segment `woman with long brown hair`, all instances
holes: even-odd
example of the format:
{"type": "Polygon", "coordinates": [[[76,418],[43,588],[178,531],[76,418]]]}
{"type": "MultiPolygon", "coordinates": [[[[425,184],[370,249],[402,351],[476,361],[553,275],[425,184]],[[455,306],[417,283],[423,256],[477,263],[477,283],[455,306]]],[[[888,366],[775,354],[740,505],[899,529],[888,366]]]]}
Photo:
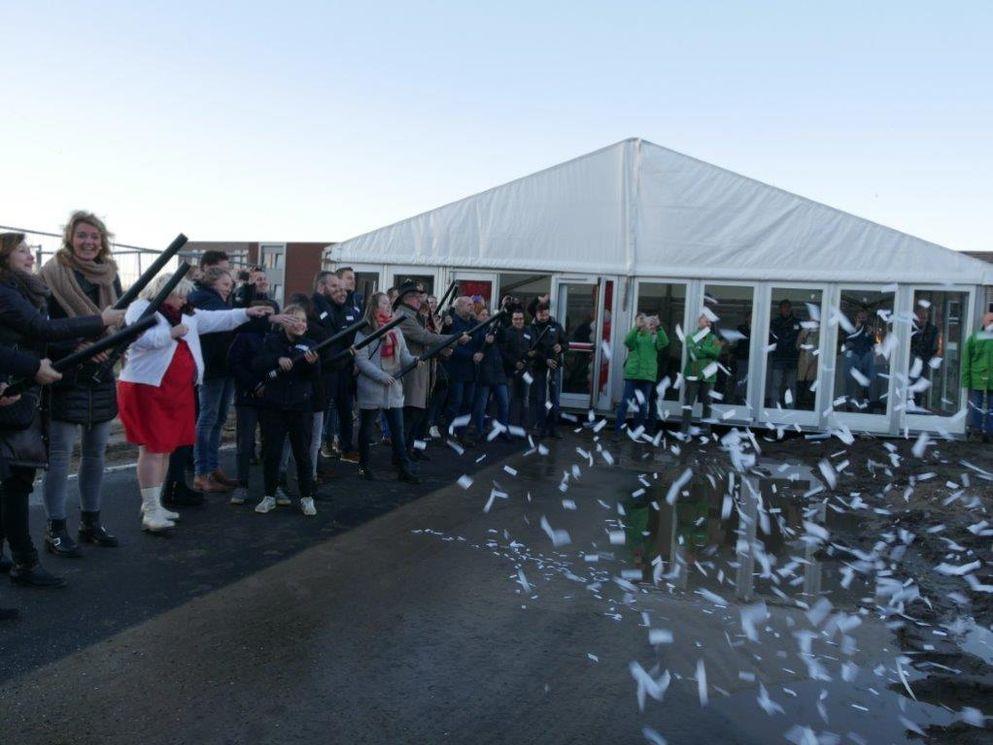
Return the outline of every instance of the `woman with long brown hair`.
{"type": "MultiPolygon", "coordinates": [[[[40,565],[28,528],[28,498],[32,490],[36,469],[47,464],[44,426],[40,408],[40,387],[32,387],[21,396],[29,413],[25,420],[0,417],[0,537],[10,542],[14,564],[9,574],[14,583],[29,586],[64,586],[64,579],[48,573],[40,565]]],[[[81,317],[50,320],[47,315],[47,289],[40,277],[33,273],[34,257],[22,233],[1,233],[0,238],[0,344],[44,358],[46,342],[99,336],[105,327],[119,325],[125,312],[106,308],[100,313],[81,317]]]]}
{"type": "MultiPolygon", "coordinates": [[[[380,412],[384,414],[390,429],[394,465],[398,468],[400,480],[415,484],[420,482],[413,472],[411,462],[405,446],[403,423],[404,392],[402,382],[392,377],[405,365],[417,359],[409,353],[402,333],[397,328],[356,352],[355,361],[359,371],[357,383],[357,401],[360,412],[359,444],[360,474],[369,481],[375,479],[369,463],[371,429],[380,412]]],[[[391,301],[386,293],[376,292],[368,301],[364,317],[368,324],[365,330],[357,333],[355,339],[356,343],[392,320],[391,301]]]]}
{"type": "MultiPolygon", "coordinates": [[[[52,388],[49,465],[44,482],[44,499],[49,521],[45,535],[45,547],[51,553],[66,557],[81,557],[83,552],[68,532],[66,502],[70,463],[77,437],[82,433],[78,483],[80,506],[79,541],[114,548],[119,542],[103,525],[100,516],[105,453],[112,420],[117,416],[116,383],[113,370],[101,368],[107,357],[104,353],[76,369],[52,388]]],[[[112,256],[110,242],[112,237],[102,220],[91,212],[75,211],[65,226],[61,248],[41,268],[40,274],[51,292],[47,303],[51,318],[76,318],[91,315],[116,302],[122,292],[117,266],[112,256]]],[[[74,343],[53,344],[52,351],[56,360],[72,352],[74,343]]]]}

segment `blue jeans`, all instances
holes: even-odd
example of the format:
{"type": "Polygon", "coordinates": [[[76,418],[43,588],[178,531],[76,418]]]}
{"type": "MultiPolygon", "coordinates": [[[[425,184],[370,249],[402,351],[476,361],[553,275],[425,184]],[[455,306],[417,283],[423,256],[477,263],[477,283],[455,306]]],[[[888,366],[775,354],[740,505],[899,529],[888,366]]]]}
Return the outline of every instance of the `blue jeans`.
{"type": "Polygon", "coordinates": [[[533,382],[530,387],[529,395],[531,412],[531,421],[535,427],[539,429],[541,434],[553,433],[560,409],[559,384],[559,371],[546,369],[536,369],[533,374],[533,382]],[[546,401],[551,401],[551,409],[546,408],[546,401]]]}
{"type": "Polygon", "coordinates": [[[372,433],[373,424],[380,412],[388,423],[391,434],[391,446],[393,454],[393,460],[401,472],[412,473],[412,467],[404,440],[403,417],[403,408],[396,407],[381,410],[375,409],[360,409],[359,446],[359,463],[362,468],[369,468],[370,440],[372,433]]]}
{"type": "Polygon", "coordinates": [[[865,405],[868,400],[869,392],[874,376],[874,350],[870,349],[859,356],[849,350],[844,356],[844,365],[845,387],[849,405],[856,405],[860,408],[865,405]],[[869,380],[868,387],[863,387],[851,374],[852,369],[856,369],[869,380]]]}
{"type": "Polygon", "coordinates": [[[633,401],[637,406],[637,414],[632,424],[632,429],[636,429],[640,425],[647,426],[648,407],[653,385],[652,381],[625,379],[623,395],[616,411],[615,424],[615,431],[619,432],[626,419],[630,405],[633,401]],[[635,391],[640,391],[643,396],[639,404],[635,391]]]}
{"type": "Polygon", "coordinates": [[[49,467],[44,480],[44,500],[49,520],[66,520],[67,481],[69,474],[71,457],[78,433],[82,427],[81,457],[78,475],[78,482],[81,511],[94,512],[101,510],[101,490],[103,478],[105,452],[112,421],[87,426],[61,421],[51,421],[49,435],[50,440],[49,467]]]}
{"type": "Polygon", "coordinates": [[[971,390],[969,392],[969,426],[972,431],[986,435],[993,435],[993,391],[971,390]]]}
{"type": "Polygon", "coordinates": [[[448,397],[445,408],[444,415],[444,422],[446,427],[451,426],[453,420],[472,406],[475,384],[473,381],[450,381],[448,389],[448,397]]]}
{"type": "Polygon", "coordinates": [[[473,422],[479,435],[483,435],[484,418],[489,397],[491,391],[497,407],[497,420],[506,427],[509,423],[509,393],[507,384],[499,384],[491,386],[477,384],[473,409],[473,422]]]}
{"type": "Polygon", "coordinates": [[[199,389],[199,412],[196,425],[196,441],[194,451],[195,472],[198,476],[212,473],[219,468],[219,450],[221,434],[228,412],[234,391],[233,380],[227,377],[208,380],[204,380],[199,389]]]}

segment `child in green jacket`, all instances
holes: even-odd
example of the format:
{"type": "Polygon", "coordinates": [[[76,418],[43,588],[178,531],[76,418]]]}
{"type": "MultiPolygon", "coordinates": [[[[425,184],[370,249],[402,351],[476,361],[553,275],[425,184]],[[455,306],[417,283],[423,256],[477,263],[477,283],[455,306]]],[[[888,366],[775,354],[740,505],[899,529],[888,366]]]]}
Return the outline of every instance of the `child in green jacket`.
{"type": "Polygon", "coordinates": [[[710,393],[716,380],[717,360],[721,351],[721,344],[711,329],[711,321],[707,315],[703,314],[699,317],[697,332],[686,337],[687,361],[684,371],[684,387],[686,394],[683,410],[681,431],[685,434],[689,431],[694,406],[698,398],[702,403],[702,411],[703,419],[709,419],[711,415],[710,393]]]}
{"type": "Polygon", "coordinates": [[[982,437],[982,442],[989,442],[993,434],[993,313],[986,313],[982,319],[983,328],[969,336],[965,344],[962,357],[961,385],[969,390],[969,426],[971,438],[982,437]]]}

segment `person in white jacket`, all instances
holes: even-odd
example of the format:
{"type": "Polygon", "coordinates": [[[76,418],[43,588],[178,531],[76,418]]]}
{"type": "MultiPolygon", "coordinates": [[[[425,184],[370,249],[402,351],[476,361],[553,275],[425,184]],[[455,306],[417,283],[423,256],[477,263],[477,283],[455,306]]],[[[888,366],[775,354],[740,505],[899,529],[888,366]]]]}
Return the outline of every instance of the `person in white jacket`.
{"type": "MultiPolygon", "coordinates": [[[[142,499],[142,526],[148,532],[160,532],[172,527],[179,515],[162,508],[161,492],[171,452],[178,447],[192,444],[195,439],[195,387],[202,379],[204,365],[199,338],[200,334],[234,329],[251,318],[272,314],[272,308],[265,306],[220,311],[194,310],[187,305],[187,295],[194,287],[190,281],[182,280],[156,313],[158,323],[140,336],[129,346],[118,384],[119,413],[128,441],[139,446],[137,473],[142,499]]],[[[169,275],[161,275],[149,284],[129,307],[125,317],[127,323],[136,322],[169,279],[169,275]]],[[[284,318],[273,316],[274,322],[284,322],[284,318]]]]}

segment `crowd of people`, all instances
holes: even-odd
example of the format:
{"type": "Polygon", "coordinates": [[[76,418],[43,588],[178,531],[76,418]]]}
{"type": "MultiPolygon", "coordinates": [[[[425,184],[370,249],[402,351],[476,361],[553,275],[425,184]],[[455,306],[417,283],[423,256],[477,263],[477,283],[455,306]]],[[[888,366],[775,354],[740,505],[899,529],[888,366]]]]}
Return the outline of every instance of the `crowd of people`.
{"type": "MultiPolygon", "coordinates": [[[[300,512],[316,516],[317,485],[330,474],[320,465],[336,459],[358,465],[358,477],[375,481],[381,468],[370,447],[377,441],[390,445],[391,463],[401,481],[415,484],[432,441],[470,449],[488,440],[521,436],[560,438],[560,373],[570,343],[562,325],[551,316],[548,295],[536,297],[526,307],[514,297],[503,297],[495,317],[482,297],[457,296],[443,307],[414,279],[366,298],[356,289],[354,272],[348,267],[317,273],[311,293],[294,294],[284,309],[270,296],[265,270],[254,266],[234,276],[229,256],[219,250],[202,253],[194,280],[182,279],[157,310],[149,307],[170,279],[161,274],[124,310],[113,309],[123,292],[107,226],[93,213],[75,211],[66,224],[60,249],[39,269],[22,233],[0,233],[0,548],[9,544],[11,559],[0,549],[0,569],[18,586],[61,587],[66,580],[42,567],[29,531],[28,505],[38,469],[45,469],[42,487],[47,518],[43,547],[54,556],[83,557],[81,543],[112,549],[119,542],[101,518],[104,460],[113,419],[119,418],[128,442],[138,447],[137,471],[142,529],[155,535],[176,528],[180,508],[204,504],[206,494],[224,494],[233,506],[251,504],[260,515],[293,503],[284,487],[288,469],[295,471],[300,512]],[[155,323],[128,345],[119,371],[106,351],[61,374],[52,363],[154,310],[155,323]],[[79,522],[74,536],[68,524],[67,484],[76,442],[81,444],[78,464],[79,522]],[[233,403],[236,422],[235,477],[221,469],[221,438],[233,403]],[[262,491],[251,493],[251,465],[262,463],[262,491]],[[30,383],[14,396],[3,393],[14,381],[30,383]]],[[[625,339],[624,388],[616,413],[615,434],[647,428],[669,339],[657,316],[640,313],[625,339]]],[[[684,393],[682,432],[689,433],[696,402],[707,420],[724,343],[712,327],[712,314],[704,310],[693,333],[685,334],[686,359],[678,386],[684,393]]],[[[971,430],[987,442],[993,435],[993,314],[986,314],[982,329],[969,338],[963,354],[962,385],[969,389],[971,430]]],[[[772,325],[771,396],[793,399],[807,333],[784,300],[772,325]]],[[[867,321],[862,314],[844,340],[846,377],[867,379],[867,321]]],[[[912,341],[917,354],[933,358],[938,342],[923,318],[912,341]]]]}
{"type": "Polygon", "coordinates": [[[371,444],[390,443],[391,463],[402,481],[418,484],[417,463],[428,459],[428,443],[449,440],[461,449],[532,430],[535,437],[558,437],[558,369],[569,346],[561,325],[551,318],[547,296],[535,299],[527,310],[513,298],[506,298],[496,319],[480,298],[456,297],[445,309],[415,281],[366,298],[355,288],[355,273],[348,267],[318,273],[312,294],[294,294],[284,309],[269,295],[266,272],[258,266],[235,273],[224,251],[203,252],[193,279],[180,280],[157,309],[148,307],[171,279],[167,273],[152,280],[126,309],[113,309],[123,290],[107,227],[95,214],[79,211],[69,216],[58,252],[39,268],[23,233],[0,233],[0,550],[0,568],[19,587],[62,587],[66,579],[43,568],[29,529],[29,497],[41,468],[45,511],[44,550],[58,557],[81,558],[84,544],[113,549],[120,543],[101,516],[105,457],[114,419],[119,419],[127,441],[138,448],[137,469],[142,529],[155,535],[176,528],[181,508],[203,504],[208,493],[224,494],[232,505],[252,504],[261,515],[291,503],[285,487],[287,469],[295,471],[300,511],[315,516],[316,486],[329,474],[318,466],[333,459],[356,463],[361,479],[379,478],[371,444]],[[105,351],[60,374],[53,363],[153,311],[155,323],[127,346],[119,367],[114,354],[105,351]],[[233,403],[236,422],[236,473],[232,478],[220,467],[221,438],[233,403]],[[72,456],[78,442],[79,522],[73,532],[67,502],[72,456]],[[262,463],[262,490],[251,494],[251,465],[262,463]],[[17,395],[3,395],[9,384],[26,382],[17,395]]]}

